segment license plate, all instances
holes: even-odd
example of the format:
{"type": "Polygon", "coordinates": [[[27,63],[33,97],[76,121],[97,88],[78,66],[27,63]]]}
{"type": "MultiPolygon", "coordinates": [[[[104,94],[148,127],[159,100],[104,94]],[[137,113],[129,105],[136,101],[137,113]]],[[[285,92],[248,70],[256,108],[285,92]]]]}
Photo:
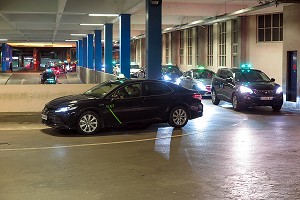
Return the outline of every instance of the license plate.
{"type": "Polygon", "coordinates": [[[43,114],[42,113],[42,118],[43,120],[47,120],[47,115],[43,114]]]}
{"type": "Polygon", "coordinates": [[[259,99],[264,100],[273,100],[273,97],[262,97],[259,99]]]}

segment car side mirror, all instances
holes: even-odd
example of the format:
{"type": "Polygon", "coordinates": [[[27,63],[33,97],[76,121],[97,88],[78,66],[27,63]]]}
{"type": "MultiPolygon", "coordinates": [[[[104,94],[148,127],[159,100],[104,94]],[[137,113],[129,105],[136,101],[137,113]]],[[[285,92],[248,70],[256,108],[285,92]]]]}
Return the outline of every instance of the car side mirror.
{"type": "Polygon", "coordinates": [[[270,82],[271,80],[271,82],[275,82],[275,78],[271,78],[270,82]]]}

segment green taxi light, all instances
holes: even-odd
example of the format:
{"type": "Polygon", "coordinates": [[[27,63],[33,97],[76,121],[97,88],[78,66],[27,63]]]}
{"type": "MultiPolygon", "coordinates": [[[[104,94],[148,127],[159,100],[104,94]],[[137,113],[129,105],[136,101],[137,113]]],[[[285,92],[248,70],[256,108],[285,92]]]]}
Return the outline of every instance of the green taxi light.
{"type": "Polygon", "coordinates": [[[196,66],[199,68],[197,69],[205,69],[205,67],[203,66],[198,66],[200,65],[196,66]]]}

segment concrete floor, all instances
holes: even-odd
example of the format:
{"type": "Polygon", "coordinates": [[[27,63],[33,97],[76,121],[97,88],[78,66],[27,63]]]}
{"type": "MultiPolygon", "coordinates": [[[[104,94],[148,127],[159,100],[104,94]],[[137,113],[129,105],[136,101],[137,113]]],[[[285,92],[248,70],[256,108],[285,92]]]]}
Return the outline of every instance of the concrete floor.
{"type": "Polygon", "coordinates": [[[156,199],[160,200],[253,199],[300,199],[300,114],[288,111],[274,112],[269,108],[256,108],[241,112],[234,112],[229,104],[223,103],[219,106],[213,106],[209,99],[204,99],[204,117],[190,121],[183,129],[174,129],[165,124],[158,124],[152,125],[146,129],[128,129],[106,130],[94,136],[84,137],[71,132],[61,132],[39,124],[40,117],[38,113],[29,113],[25,115],[13,116],[7,113],[0,114],[0,200],[59,199],[81,199],[127,200],[156,199]]]}

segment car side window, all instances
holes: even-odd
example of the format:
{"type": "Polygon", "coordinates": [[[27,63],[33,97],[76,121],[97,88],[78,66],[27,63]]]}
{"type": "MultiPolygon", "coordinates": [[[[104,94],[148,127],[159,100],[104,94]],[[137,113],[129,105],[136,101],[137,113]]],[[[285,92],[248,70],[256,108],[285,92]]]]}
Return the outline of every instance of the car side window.
{"type": "Polygon", "coordinates": [[[141,93],[140,84],[138,83],[134,83],[136,84],[132,84],[126,85],[120,88],[114,92],[111,96],[111,97],[116,98],[125,99],[123,98],[128,98],[139,97],[141,93]]]}
{"type": "Polygon", "coordinates": [[[145,94],[144,94],[145,96],[160,95],[168,94],[172,92],[172,89],[166,85],[162,83],[151,82],[147,82],[145,83],[144,84],[144,88],[145,94]]]}

